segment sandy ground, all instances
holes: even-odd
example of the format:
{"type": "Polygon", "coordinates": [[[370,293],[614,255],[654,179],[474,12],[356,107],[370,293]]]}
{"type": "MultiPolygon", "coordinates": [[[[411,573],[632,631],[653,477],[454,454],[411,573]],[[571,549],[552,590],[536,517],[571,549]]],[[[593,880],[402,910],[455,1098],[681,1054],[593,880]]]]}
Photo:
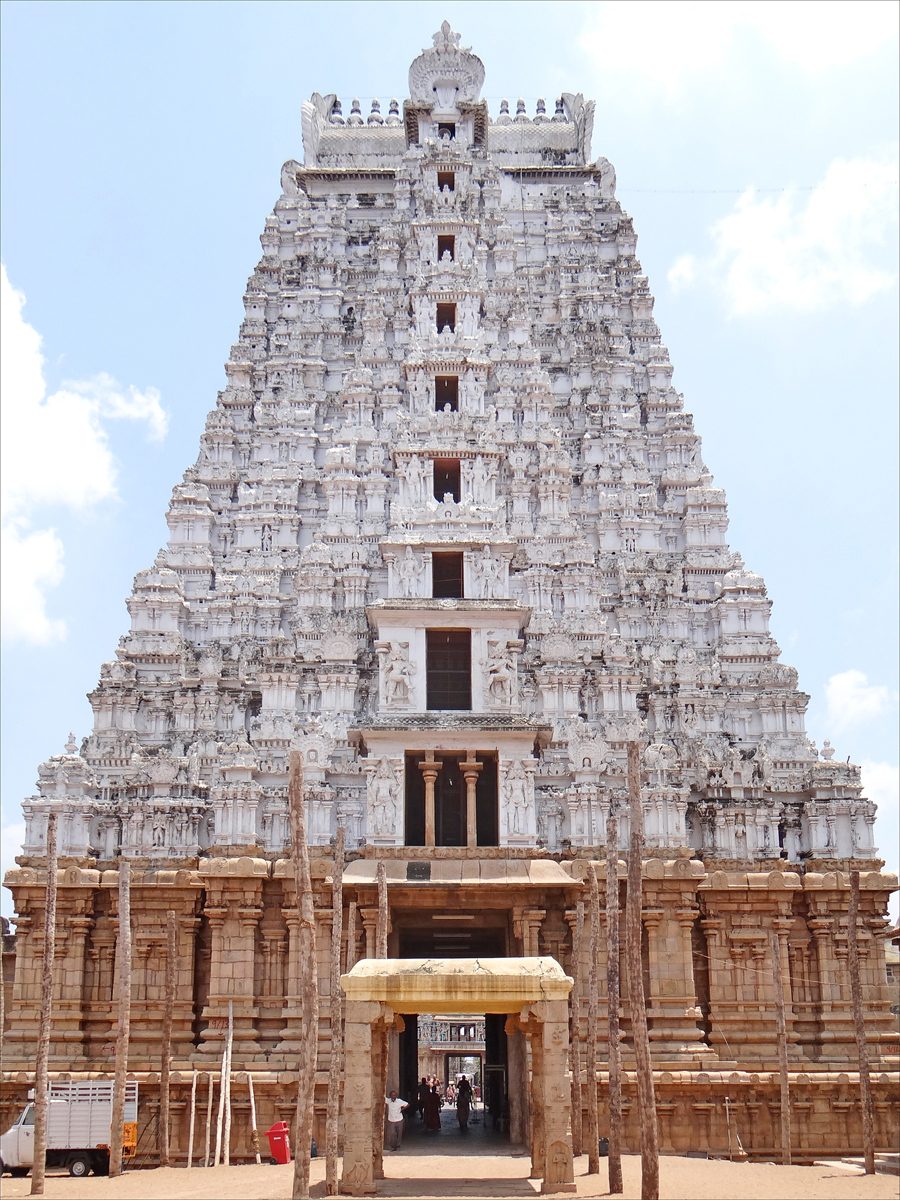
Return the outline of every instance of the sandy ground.
{"type": "MultiPolygon", "coordinates": [[[[838,1166],[786,1167],[770,1164],[740,1164],[667,1157],[660,1158],[660,1200],[879,1200],[898,1200],[898,1178],[878,1175],[867,1177],[853,1169],[838,1166]]],[[[289,1200],[293,1167],[262,1165],[191,1169],[173,1168],[132,1171],[117,1179],[88,1177],[77,1181],[65,1175],[48,1175],[44,1195],[62,1200],[289,1200]]],[[[529,1199],[539,1193],[540,1182],[528,1180],[529,1159],[507,1156],[385,1155],[386,1179],[377,1184],[378,1197],[529,1199]]],[[[576,1159],[575,1172],[579,1198],[607,1196],[606,1162],[602,1160],[600,1176],[587,1176],[587,1157],[576,1159]]],[[[640,1197],[640,1157],[628,1155],[623,1161],[626,1200],[640,1197]]],[[[4,1199],[29,1195],[30,1180],[4,1177],[1,1184],[4,1199]]],[[[312,1161],[311,1195],[324,1197],[324,1158],[312,1161]]]]}

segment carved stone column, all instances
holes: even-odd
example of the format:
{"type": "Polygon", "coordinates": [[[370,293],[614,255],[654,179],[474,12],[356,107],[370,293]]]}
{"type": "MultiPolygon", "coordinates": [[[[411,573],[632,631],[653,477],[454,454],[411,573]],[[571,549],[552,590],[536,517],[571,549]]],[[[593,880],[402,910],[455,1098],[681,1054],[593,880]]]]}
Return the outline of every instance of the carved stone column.
{"type": "Polygon", "coordinates": [[[514,935],[522,941],[523,948],[522,952],[524,957],[537,957],[539,953],[539,935],[541,925],[546,915],[546,909],[526,908],[522,906],[515,906],[513,910],[513,925],[514,935]]]}
{"type": "Polygon", "coordinates": [[[365,940],[366,950],[365,957],[370,958],[376,957],[376,946],[378,911],[377,907],[358,908],[359,915],[362,921],[365,934],[365,940]]]}
{"type": "Polygon", "coordinates": [[[553,999],[531,1007],[542,1016],[540,1039],[541,1043],[541,1064],[543,1075],[544,1125],[544,1152],[542,1193],[576,1192],[571,1142],[569,1133],[570,1125],[571,1092],[567,1081],[568,1059],[568,1019],[567,1002],[553,999]]]}
{"type": "Polygon", "coordinates": [[[426,755],[425,761],[419,764],[419,768],[422,773],[425,787],[425,846],[435,846],[435,809],[434,786],[439,770],[444,764],[435,760],[433,750],[429,750],[426,755]]]}
{"type": "Polygon", "coordinates": [[[467,750],[467,757],[459,764],[466,784],[466,845],[470,848],[477,848],[477,824],[476,791],[479,772],[483,770],[483,764],[476,761],[472,752],[467,750]]]}
{"type": "Polygon", "coordinates": [[[257,926],[262,915],[262,885],[268,875],[269,863],[258,859],[210,859],[199,869],[207,888],[207,915],[213,932],[209,995],[204,1015],[209,1024],[203,1035],[202,1054],[220,1054],[228,1016],[229,1001],[233,1003],[234,1023],[234,1059],[236,1064],[245,1058],[260,1054],[256,1025],[259,1015],[255,997],[256,979],[255,963],[257,926]]]}
{"type": "MultiPolygon", "coordinates": [[[[345,1005],[344,1049],[345,1053],[344,1092],[344,1138],[341,1189],[342,1193],[357,1196],[376,1193],[373,1166],[374,1155],[373,1134],[373,1085],[377,1087],[373,1065],[373,1023],[381,1014],[381,1004],[348,1000],[345,1005]]],[[[383,1105],[383,1098],[378,1098],[383,1105]]]]}

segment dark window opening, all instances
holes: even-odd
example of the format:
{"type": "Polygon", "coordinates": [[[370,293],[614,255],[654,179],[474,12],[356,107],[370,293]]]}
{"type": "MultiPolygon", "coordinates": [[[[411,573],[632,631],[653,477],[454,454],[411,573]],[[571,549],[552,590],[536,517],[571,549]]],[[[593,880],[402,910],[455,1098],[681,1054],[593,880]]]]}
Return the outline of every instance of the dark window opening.
{"type": "Polygon", "coordinates": [[[471,711],[471,630],[426,630],[426,671],[427,709],[432,710],[471,711]]]}
{"type": "Polygon", "coordinates": [[[442,191],[445,186],[451,191],[455,190],[455,174],[451,171],[439,171],[437,174],[438,189],[442,191]]]}
{"type": "Polygon", "coordinates": [[[464,598],[463,552],[441,552],[432,554],[432,598],[464,598]]]}
{"type": "Polygon", "coordinates": [[[434,496],[438,501],[443,502],[445,495],[450,494],[455,502],[459,503],[461,492],[461,478],[460,461],[452,459],[435,459],[433,462],[434,496]]]}
{"type": "Polygon", "coordinates": [[[448,404],[452,412],[458,410],[459,384],[458,376],[437,376],[435,380],[435,407],[437,411],[442,411],[448,404]]]}
{"type": "MultiPolygon", "coordinates": [[[[436,751],[434,757],[442,764],[435,781],[435,845],[440,846],[464,846],[466,842],[466,814],[467,792],[465,779],[460,765],[466,755],[436,751]]],[[[476,833],[478,846],[497,846],[499,838],[497,757],[490,753],[476,753],[475,757],[482,766],[476,785],[476,833]]],[[[425,845],[425,785],[419,764],[425,760],[423,754],[407,754],[405,777],[405,845],[420,846],[425,845]]],[[[428,954],[410,955],[410,957],[428,957],[428,954]]],[[[440,934],[449,932],[445,928],[440,934]]]]}
{"type": "Polygon", "coordinates": [[[437,303],[436,323],[438,332],[442,332],[448,326],[451,332],[455,332],[456,318],[456,303],[437,303]]]}
{"type": "Polygon", "coordinates": [[[455,235],[438,235],[437,241],[438,253],[438,261],[442,259],[445,253],[449,253],[451,260],[455,260],[455,235]]]}

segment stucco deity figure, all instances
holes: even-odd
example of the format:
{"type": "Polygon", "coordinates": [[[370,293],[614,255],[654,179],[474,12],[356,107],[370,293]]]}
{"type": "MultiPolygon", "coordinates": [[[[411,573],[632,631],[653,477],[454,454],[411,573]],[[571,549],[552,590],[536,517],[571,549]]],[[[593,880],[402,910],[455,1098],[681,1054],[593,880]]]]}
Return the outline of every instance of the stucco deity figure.
{"type": "Polygon", "coordinates": [[[413,455],[404,467],[398,467],[398,473],[405,483],[405,503],[409,506],[417,506],[423,502],[423,491],[426,472],[423,464],[418,455],[413,455]]]}
{"type": "Polygon", "coordinates": [[[506,644],[506,639],[494,639],[488,638],[488,657],[486,668],[488,697],[492,704],[507,706],[513,702],[513,685],[515,677],[515,667],[512,656],[506,644]]]}
{"type": "Polygon", "coordinates": [[[500,559],[493,556],[490,546],[485,545],[480,556],[475,560],[473,573],[476,577],[479,598],[499,598],[502,590],[502,563],[500,559]]]}
{"type": "Polygon", "coordinates": [[[399,594],[402,598],[412,598],[418,596],[420,591],[419,585],[420,571],[416,557],[411,547],[407,546],[405,552],[400,558],[396,568],[399,594]]]}
{"type": "Polygon", "coordinates": [[[396,816],[396,806],[397,780],[390,760],[386,756],[381,761],[372,781],[371,790],[372,832],[377,835],[393,834],[396,816]]]}
{"type": "Polygon", "coordinates": [[[559,799],[554,794],[542,799],[538,813],[538,837],[552,852],[558,848],[562,828],[563,814],[563,809],[559,799]]]}
{"type": "Polygon", "coordinates": [[[493,463],[489,466],[485,461],[482,455],[477,455],[472,470],[472,491],[473,499],[476,504],[482,504],[489,503],[492,498],[489,494],[491,482],[496,475],[497,469],[493,463]]]}
{"type": "Polygon", "coordinates": [[[504,799],[506,804],[508,831],[510,835],[524,835],[527,831],[528,795],[528,777],[521,760],[515,760],[507,771],[503,786],[504,799]]]}
{"type": "Polygon", "coordinates": [[[416,670],[416,666],[409,658],[409,643],[391,643],[391,648],[384,666],[384,694],[386,703],[408,703],[410,697],[411,679],[416,670]]]}

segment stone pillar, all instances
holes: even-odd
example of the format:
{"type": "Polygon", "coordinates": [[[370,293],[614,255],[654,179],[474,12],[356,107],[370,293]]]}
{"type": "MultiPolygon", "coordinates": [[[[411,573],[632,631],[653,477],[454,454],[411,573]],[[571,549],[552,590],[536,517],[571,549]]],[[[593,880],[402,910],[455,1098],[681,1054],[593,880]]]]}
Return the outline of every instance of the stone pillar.
{"type": "Polygon", "coordinates": [[[507,1086],[510,1110],[509,1117],[509,1133],[511,1143],[515,1145],[529,1144],[530,1122],[527,1053],[526,1037],[513,1016],[506,1020],[505,1029],[508,1040],[508,1073],[507,1086]]]}
{"type": "Polygon", "coordinates": [[[691,930],[699,909],[695,902],[695,888],[706,878],[702,865],[684,856],[672,861],[649,860],[644,866],[645,907],[642,915],[648,938],[648,961],[650,985],[648,1014],[649,1032],[654,1055],[666,1060],[710,1054],[698,1024],[702,1015],[698,1007],[694,980],[691,930]]]}
{"type": "Polygon", "coordinates": [[[365,958],[376,958],[376,946],[378,911],[377,907],[358,908],[365,932],[366,953],[365,958]]]}
{"type": "Polygon", "coordinates": [[[375,1193],[373,1166],[373,1085],[375,1078],[372,1053],[373,1043],[373,1023],[381,1014],[381,1004],[348,1000],[345,1004],[344,1134],[341,1189],[344,1194],[359,1196],[375,1193]]]}
{"type": "Polygon", "coordinates": [[[483,764],[477,762],[472,752],[467,750],[467,757],[460,765],[466,785],[466,845],[470,848],[477,848],[477,828],[476,791],[478,774],[483,768],[483,764]]]}
{"type": "Polygon", "coordinates": [[[429,750],[426,755],[425,761],[419,764],[419,768],[422,772],[425,788],[425,846],[435,846],[435,810],[434,787],[438,773],[443,764],[435,760],[433,750],[429,750]]]}
{"type": "Polygon", "coordinates": [[[287,927],[288,935],[287,967],[284,985],[284,998],[282,1010],[283,1027],[281,1033],[281,1040],[276,1048],[277,1053],[299,1053],[301,1049],[300,1037],[302,1024],[302,1008],[300,994],[299,971],[299,914],[296,908],[285,907],[281,910],[287,927]]]}
{"type": "Polygon", "coordinates": [[[567,1079],[568,1059],[568,1014],[566,1000],[551,1000],[533,1006],[542,1016],[540,1039],[541,1043],[541,1065],[543,1076],[544,1128],[543,1178],[542,1193],[576,1192],[570,1134],[570,1106],[571,1094],[567,1079]]]}
{"type": "Polygon", "coordinates": [[[524,957],[537,957],[539,953],[539,935],[541,925],[546,915],[546,909],[528,908],[516,905],[513,910],[513,925],[514,935],[522,941],[522,953],[524,957]]]}

